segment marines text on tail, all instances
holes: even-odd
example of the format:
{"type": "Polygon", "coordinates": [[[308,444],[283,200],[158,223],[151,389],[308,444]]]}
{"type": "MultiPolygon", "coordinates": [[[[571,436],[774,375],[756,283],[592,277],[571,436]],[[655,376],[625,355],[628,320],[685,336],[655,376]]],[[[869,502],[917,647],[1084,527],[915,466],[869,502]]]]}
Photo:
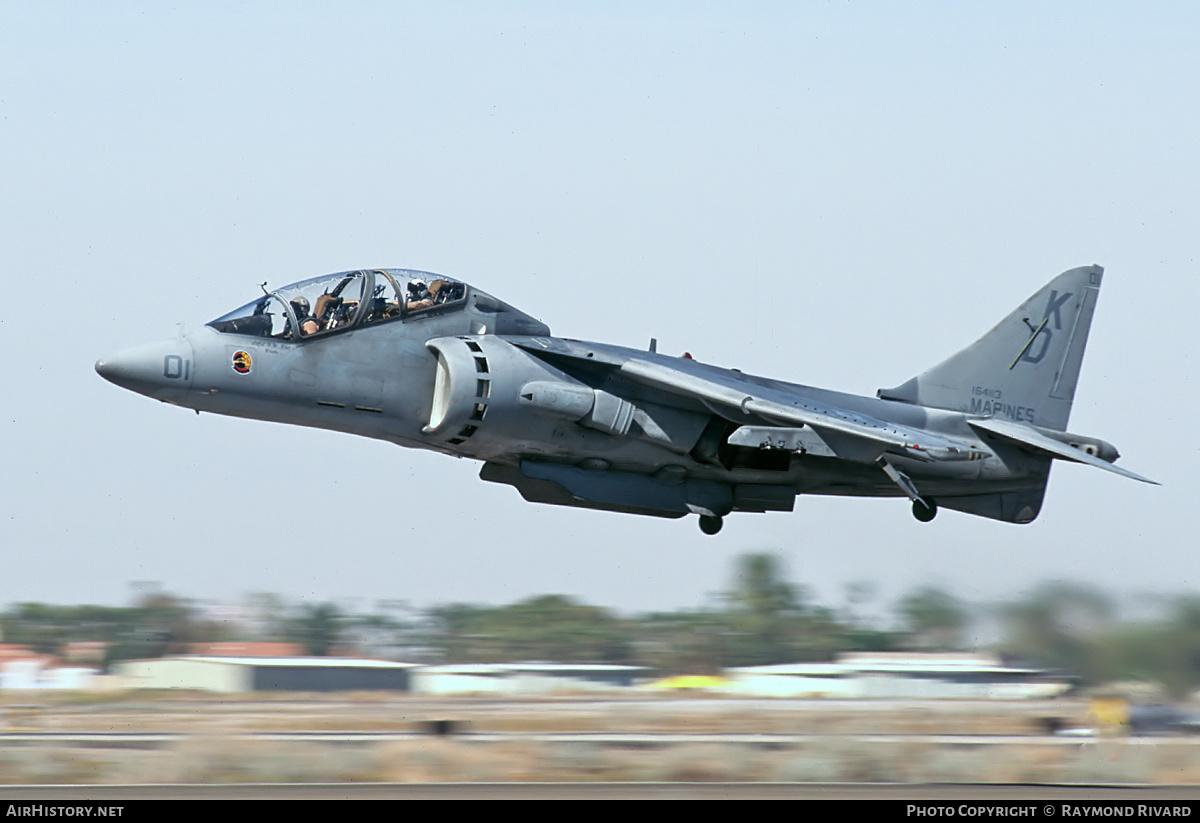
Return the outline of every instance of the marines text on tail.
{"type": "Polygon", "coordinates": [[[416,270],[379,269],[330,274],[271,291],[185,336],[127,350],[98,361],[95,370],[113,383],[157,399],[200,411],[336,430],[483,461],[482,479],[512,485],[529,501],[667,517],[697,514],[703,531],[714,534],[731,511],[791,511],[798,493],[910,498],[917,519],[930,521],[940,507],[1014,523],[1030,523],[1039,513],[1052,459],[1073,461],[1152,483],[1113,464],[1119,453],[1107,442],[1065,431],[1103,272],[1097,265],[1060,274],[971,346],[905,383],[869,398],[787,383],[658,353],[556,337],[538,320],[464,282],[416,270]]]}

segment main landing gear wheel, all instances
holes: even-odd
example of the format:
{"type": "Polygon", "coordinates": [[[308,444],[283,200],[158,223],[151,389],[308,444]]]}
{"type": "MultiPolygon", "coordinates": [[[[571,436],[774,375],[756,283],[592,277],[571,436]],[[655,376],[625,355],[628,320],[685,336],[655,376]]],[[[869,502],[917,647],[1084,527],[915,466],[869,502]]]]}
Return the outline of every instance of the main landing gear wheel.
{"type": "Polygon", "coordinates": [[[920,500],[914,500],[912,506],[912,512],[914,517],[921,522],[929,522],[933,520],[937,513],[937,505],[931,498],[924,501],[920,500]]]}
{"type": "Polygon", "coordinates": [[[709,535],[715,535],[720,531],[723,525],[723,520],[720,516],[708,515],[700,515],[699,520],[699,526],[703,533],[709,535]]]}

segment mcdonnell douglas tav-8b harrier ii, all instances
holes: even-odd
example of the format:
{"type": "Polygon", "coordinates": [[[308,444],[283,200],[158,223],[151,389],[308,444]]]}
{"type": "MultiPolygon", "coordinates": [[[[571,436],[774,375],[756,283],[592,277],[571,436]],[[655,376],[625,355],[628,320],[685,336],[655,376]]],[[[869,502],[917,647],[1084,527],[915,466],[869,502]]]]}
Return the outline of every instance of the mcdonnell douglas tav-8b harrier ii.
{"type": "Polygon", "coordinates": [[[1102,440],[1065,431],[1103,272],[1100,266],[1075,268],[1056,277],[972,345],[906,382],[865,397],[788,383],[659,353],[653,340],[646,351],[552,336],[544,323],[465,282],[437,274],[404,269],[370,269],[333,274],[274,289],[183,337],[125,350],[95,363],[98,374],[121,387],[194,410],[340,431],[482,461],[481,478],[514,486],[527,501],[674,518],[697,513],[702,531],[716,534],[729,512],[791,511],[798,493],[909,498],[917,520],[930,521],[940,507],[1012,523],[1028,523],[1038,516],[1053,459],[1072,461],[1153,483],[1114,464],[1119,452],[1102,440]]]}

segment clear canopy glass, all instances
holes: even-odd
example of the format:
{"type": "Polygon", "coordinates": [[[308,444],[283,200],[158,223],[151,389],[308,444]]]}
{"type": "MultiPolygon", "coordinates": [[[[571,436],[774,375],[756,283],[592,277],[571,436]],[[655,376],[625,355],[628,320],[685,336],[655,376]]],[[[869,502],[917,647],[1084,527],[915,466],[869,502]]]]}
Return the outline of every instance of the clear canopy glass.
{"type": "Polygon", "coordinates": [[[421,271],[398,269],[378,269],[336,273],[313,278],[274,290],[208,323],[219,332],[298,341],[372,324],[404,319],[418,314],[458,310],[465,305],[468,287],[464,283],[444,276],[421,271]]]}

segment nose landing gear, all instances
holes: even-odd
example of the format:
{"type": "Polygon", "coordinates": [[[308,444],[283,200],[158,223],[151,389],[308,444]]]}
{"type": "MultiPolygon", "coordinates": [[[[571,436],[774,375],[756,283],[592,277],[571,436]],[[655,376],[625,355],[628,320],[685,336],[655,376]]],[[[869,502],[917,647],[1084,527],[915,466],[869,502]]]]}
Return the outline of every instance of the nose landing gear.
{"type": "Polygon", "coordinates": [[[723,521],[722,517],[714,515],[700,515],[699,520],[699,525],[702,532],[707,535],[715,535],[720,531],[723,525],[723,521]]]}

